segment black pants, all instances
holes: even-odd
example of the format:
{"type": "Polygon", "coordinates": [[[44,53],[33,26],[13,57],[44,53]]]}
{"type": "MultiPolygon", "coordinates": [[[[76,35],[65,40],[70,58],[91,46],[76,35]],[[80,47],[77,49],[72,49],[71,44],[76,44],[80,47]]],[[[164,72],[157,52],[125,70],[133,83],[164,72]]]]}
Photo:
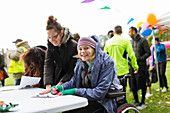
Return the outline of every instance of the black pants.
{"type": "Polygon", "coordinates": [[[96,101],[89,101],[88,104],[88,106],[81,108],[69,111],[63,112],[64,113],[104,113],[104,110],[106,112],[104,107],[96,101]]]}
{"type": "Polygon", "coordinates": [[[163,87],[161,88],[166,87],[168,90],[167,80],[166,75],[165,77],[166,67],[166,62],[158,62],[159,78],[160,82],[160,87],[163,87]]]}
{"type": "MultiPolygon", "coordinates": [[[[145,101],[146,89],[148,88],[144,87],[140,90],[142,90],[142,94],[141,103],[145,103],[145,101]]],[[[132,90],[135,101],[135,102],[139,103],[138,94],[137,92],[139,91],[136,89],[134,89],[132,90]]]]}
{"type": "Polygon", "coordinates": [[[144,65],[139,65],[139,69],[137,74],[132,74],[131,78],[131,82],[132,90],[135,101],[135,102],[139,102],[138,95],[138,90],[141,89],[142,91],[142,96],[141,103],[145,103],[145,99],[146,91],[147,87],[146,86],[147,70],[147,67],[144,65]]]}

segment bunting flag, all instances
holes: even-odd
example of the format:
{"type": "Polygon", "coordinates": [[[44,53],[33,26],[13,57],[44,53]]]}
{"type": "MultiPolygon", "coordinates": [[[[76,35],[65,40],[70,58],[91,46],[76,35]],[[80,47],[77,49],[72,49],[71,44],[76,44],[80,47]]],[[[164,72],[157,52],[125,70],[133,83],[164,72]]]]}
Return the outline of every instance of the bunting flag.
{"type": "Polygon", "coordinates": [[[133,18],[132,18],[126,23],[128,24],[135,19],[133,18]]]}
{"type": "Polygon", "coordinates": [[[85,0],[80,3],[87,3],[95,1],[96,0],[85,0]]]}
{"type": "Polygon", "coordinates": [[[110,7],[106,6],[102,8],[99,9],[112,9],[110,7]]]}
{"type": "Polygon", "coordinates": [[[143,22],[139,22],[137,26],[138,29],[142,23],[143,25],[143,22]]]}
{"type": "Polygon", "coordinates": [[[169,29],[163,29],[160,33],[160,35],[164,32],[168,30],[169,29]]]}

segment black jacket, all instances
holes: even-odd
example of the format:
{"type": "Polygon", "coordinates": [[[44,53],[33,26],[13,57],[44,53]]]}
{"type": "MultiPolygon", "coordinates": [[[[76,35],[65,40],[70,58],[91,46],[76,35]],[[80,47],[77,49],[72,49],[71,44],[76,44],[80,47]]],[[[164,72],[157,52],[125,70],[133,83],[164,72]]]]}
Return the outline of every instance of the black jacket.
{"type": "Polygon", "coordinates": [[[138,33],[135,38],[131,40],[132,45],[135,55],[136,56],[138,65],[146,65],[146,60],[151,54],[151,53],[148,42],[145,38],[142,38],[138,33]]]}
{"type": "Polygon", "coordinates": [[[146,87],[146,83],[147,69],[146,60],[151,54],[148,42],[145,38],[142,38],[138,33],[135,38],[131,41],[134,52],[137,59],[137,61],[139,68],[137,75],[134,75],[132,72],[131,83],[131,88],[134,89],[134,88],[137,89],[145,88],[146,87]]]}
{"type": "Polygon", "coordinates": [[[44,85],[55,85],[59,82],[63,82],[69,81],[74,74],[74,70],[75,64],[77,60],[77,59],[72,57],[75,55],[77,55],[77,42],[73,40],[73,38],[71,34],[70,34],[68,29],[63,29],[65,30],[64,33],[65,33],[62,40],[62,43],[60,47],[53,46],[53,44],[52,43],[48,41],[47,48],[46,56],[45,58],[44,75],[44,85]]]}

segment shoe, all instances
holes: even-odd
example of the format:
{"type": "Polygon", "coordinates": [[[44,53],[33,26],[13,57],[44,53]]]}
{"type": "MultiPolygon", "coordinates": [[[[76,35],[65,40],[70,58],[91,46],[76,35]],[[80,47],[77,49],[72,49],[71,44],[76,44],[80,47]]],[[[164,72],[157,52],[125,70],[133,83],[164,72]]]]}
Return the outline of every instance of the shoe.
{"type": "Polygon", "coordinates": [[[138,102],[136,102],[133,104],[135,107],[140,106],[140,103],[138,102]]]}
{"type": "Polygon", "coordinates": [[[168,90],[167,89],[163,89],[162,92],[168,92],[168,90]]]}
{"type": "Polygon", "coordinates": [[[153,96],[153,94],[151,93],[146,93],[145,97],[147,98],[153,96]]]}
{"type": "Polygon", "coordinates": [[[147,106],[145,104],[141,104],[141,106],[137,106],[137,109],[142,110],[146,108],[147,106]]]}
{"type": "Polygon", "coordinates": [[[163,89],[161,89],[156,89],[156,91],[159,91],[163,89]]]}

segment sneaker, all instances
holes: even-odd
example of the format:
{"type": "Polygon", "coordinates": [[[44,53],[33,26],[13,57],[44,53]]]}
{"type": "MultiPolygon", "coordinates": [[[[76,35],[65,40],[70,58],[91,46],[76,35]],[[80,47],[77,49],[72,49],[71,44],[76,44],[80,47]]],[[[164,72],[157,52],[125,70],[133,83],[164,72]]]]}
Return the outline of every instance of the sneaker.
{"type": "Polygon", "coordinates": [[[163,89],[161,89],[156,89],[156,91],[159,91],[163,89]]]}
{"type": "Polygon", "coordinates": [[[135,107],[140,106],[140,103],[138,102],[136,102],[133,104],[135,107]]]}
{"type": "Polygon", "coordinates": [[[162,92],[168,92],[168,90],[167,89],[163,89],[162,92]]]}
{"type": "Polygon", "coordinates": [[[153,94],[151,93],[146,93],[145,97],[147,98],[153,96],[153,94]]]}
{"type": "Polygon", "coordinates": [[[137,106],[137,109],[142,110],[146,108],[147,106],[145,104],[141,104],[141,106],[137,106]]]}

